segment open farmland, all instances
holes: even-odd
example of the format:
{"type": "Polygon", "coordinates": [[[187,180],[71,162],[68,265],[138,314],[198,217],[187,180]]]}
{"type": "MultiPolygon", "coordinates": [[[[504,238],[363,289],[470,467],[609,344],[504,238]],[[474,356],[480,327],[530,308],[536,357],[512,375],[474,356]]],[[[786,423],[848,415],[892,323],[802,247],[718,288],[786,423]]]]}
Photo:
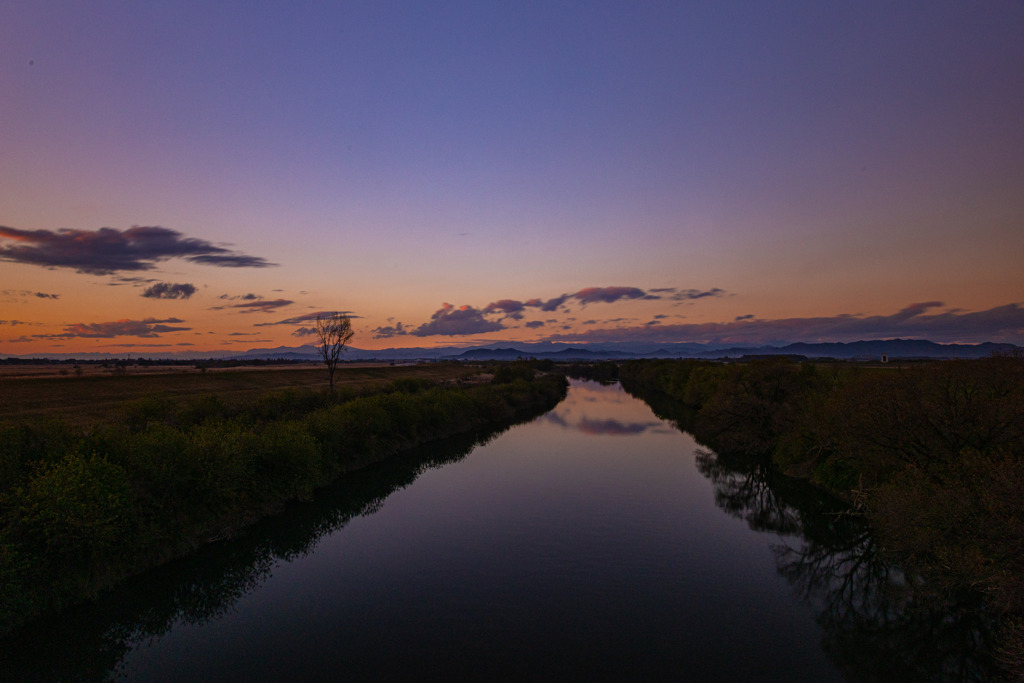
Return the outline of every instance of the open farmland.
{"type": "MultiPolygon", "coordinates": [[[[156,396],[182,400],[199,395],[217,395],[226,405],[238,405],[270,392],[292,388],[327,389],[327,374],[323,366],[303,366],[245,367],[219,370],[202,373],[169,367],[165,373],[137,373],[131,367],[125,375],[41,376],[29,374],[0,377],[0,423],[33,422],[55,418],[71,424],[83,424],[120,417],[125,402],[156,396]]],[[[479,370],[456,364],[427,364],[411,366],[393,366],[382,364],[340,365],[336,380],[337,390],[358,392],[405,378],[438,381],[455,380],[475,373],[479,370]]]]}

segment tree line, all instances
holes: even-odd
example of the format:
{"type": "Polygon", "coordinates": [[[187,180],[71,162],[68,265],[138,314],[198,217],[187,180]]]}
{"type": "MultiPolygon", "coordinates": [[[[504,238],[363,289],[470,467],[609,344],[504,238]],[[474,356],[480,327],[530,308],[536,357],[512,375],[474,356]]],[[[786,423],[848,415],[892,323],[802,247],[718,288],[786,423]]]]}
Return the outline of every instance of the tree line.
{"type": "Polygon", "coordinates": [[[1008,671],[1018,676],[1024,673],[1024,357],[1006,356],[970,361],[936,361],[903,368],[861,368],[845,364],[818,365],[779,359],[729,365],[704,361],[629,361],[618,372],[622,385],[718,453],[756,457],[785,474],[804,478],[848,500],[871,523],[884,550],[921,581],[914,590],[939,593],[970,592],[978,594],[985,609],[1002,621],[1001,658],[1008,671]]]}

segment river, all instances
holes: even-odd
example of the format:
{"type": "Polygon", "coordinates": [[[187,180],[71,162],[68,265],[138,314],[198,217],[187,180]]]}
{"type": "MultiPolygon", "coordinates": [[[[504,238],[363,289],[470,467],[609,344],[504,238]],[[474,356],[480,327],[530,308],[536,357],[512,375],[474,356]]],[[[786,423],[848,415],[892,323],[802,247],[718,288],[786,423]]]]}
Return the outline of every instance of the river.
{"type": "Polygon", "coordinates": [[[984,677],[964,652],[976,639],[970,620],[908,607],[904,576],[880,560],[870,537],[853,516],[825,497],[756,463],[725,463],[617,386],[573,381],[567,398],[548,414],[500,433],[436,444],[359,473],[233,538],[133,580],[97,601],[36,624],[3,645],[11,680],[126,678],[130,680],[577,680],[814,681],[984,677]]]}

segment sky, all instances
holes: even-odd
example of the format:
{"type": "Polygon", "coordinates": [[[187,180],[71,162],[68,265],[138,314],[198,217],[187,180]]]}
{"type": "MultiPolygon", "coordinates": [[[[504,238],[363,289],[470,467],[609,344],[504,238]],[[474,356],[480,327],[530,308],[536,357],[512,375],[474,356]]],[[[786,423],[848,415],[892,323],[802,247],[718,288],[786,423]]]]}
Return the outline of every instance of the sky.
{"type": "Polygon", "coordinates": [[[356,348],[427,347],[524,341],[768,344],[903,337],[945,342],[1024,341],[1024,2],[1017,0],[582,2],[160,2],[0,0],[0,354],[101,351],[142,355],[305,345],[317,314],[336,311],[352,316],[356,348]]]}

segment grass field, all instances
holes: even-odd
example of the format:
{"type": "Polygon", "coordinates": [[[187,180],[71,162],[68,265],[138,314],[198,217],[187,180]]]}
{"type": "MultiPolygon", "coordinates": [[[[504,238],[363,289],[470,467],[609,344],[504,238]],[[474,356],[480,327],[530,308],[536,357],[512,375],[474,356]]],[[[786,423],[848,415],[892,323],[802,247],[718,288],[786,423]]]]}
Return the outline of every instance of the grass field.
{"type": "MultiPolygon", "coordinates": [[[[174,399],[213,394],[229,405],[236,405],[270,392],[290,388],[327,389],[327,373],[323,366],[276,366],[256,369],[250,367],[213,371],[202,373],[171,368],[165,373],[133,374],[134,367],[126,375],[40,376],[26,375],[0,378],[0,423],[35,422],[55,417],[70,424],[85,424],[120,417],[125,402],[146,397],[159,396],[174,399]]],[[[429,364],[405,366],[359,364],[339,366],[335,382],[339,390],[372,388],[405,378],[424,379],[436,381],[454,380],[478,373],[479,369],[456,364],[429,364]]]]}

